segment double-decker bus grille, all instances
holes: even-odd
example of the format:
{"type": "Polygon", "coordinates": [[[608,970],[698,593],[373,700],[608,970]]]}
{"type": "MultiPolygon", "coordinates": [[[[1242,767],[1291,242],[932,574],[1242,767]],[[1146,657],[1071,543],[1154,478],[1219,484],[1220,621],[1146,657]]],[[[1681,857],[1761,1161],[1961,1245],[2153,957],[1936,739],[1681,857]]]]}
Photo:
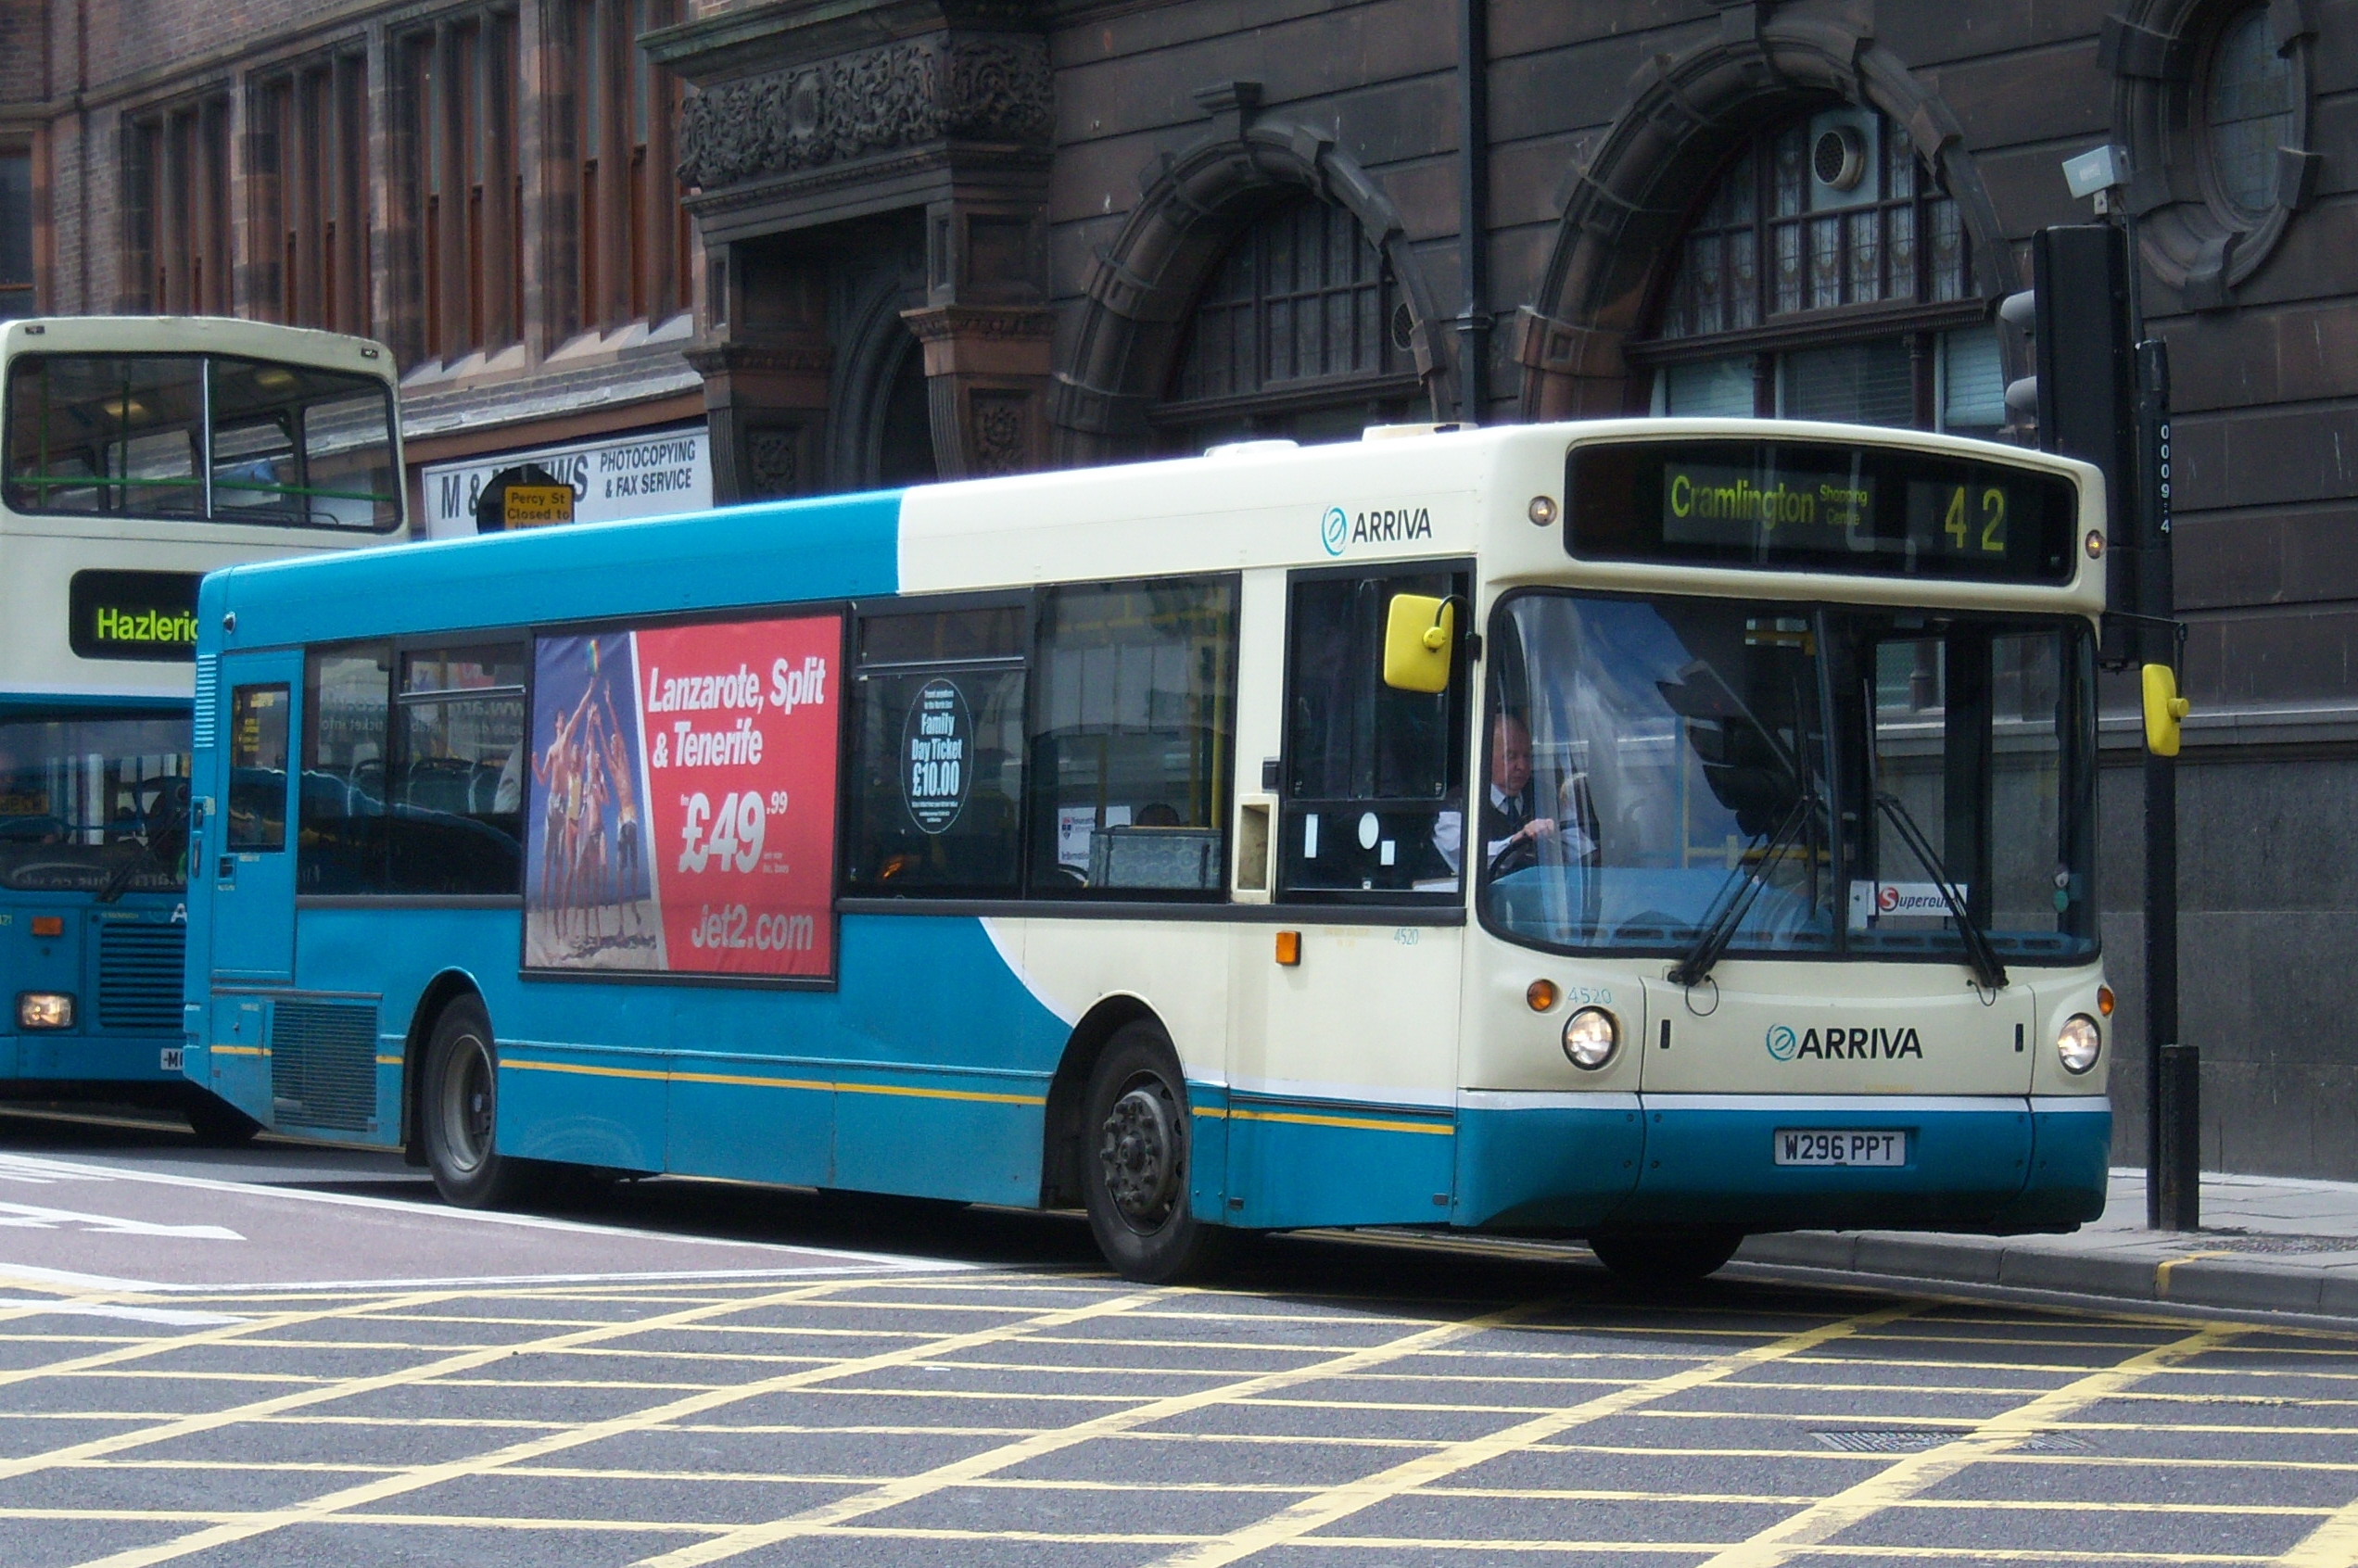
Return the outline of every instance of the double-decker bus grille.
{"type": "Polygon", "coordinates": [[[180,1031],[185,927],[177,924],[109,922],[100,926],[96,1015],[102,1031],[176,1034],[180,1031]]]}
{"type": "Polygon", "coordinates": [[[327,1129],[367,1132],[374,1123],[376,1094],[374,1007],[356,1005],[280,1001],[273,1005],[270,1042],[274,1119],[280,1123],[327,1129]]]}

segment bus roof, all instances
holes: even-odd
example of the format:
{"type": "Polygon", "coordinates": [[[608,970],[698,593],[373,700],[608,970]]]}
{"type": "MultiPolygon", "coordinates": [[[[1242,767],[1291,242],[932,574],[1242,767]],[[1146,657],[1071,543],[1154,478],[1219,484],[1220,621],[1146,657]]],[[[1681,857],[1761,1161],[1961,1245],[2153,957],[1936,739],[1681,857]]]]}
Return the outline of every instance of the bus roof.
{"type": "MultiPolygon", "coordinates": [[[[239,565],[209,577],[200,612],[202,646],[218,647],[222,614],[235,611],[235,646],[281,646],[375,635],[405,635],[902,593],[1009,588],[1038,583],[1472,555],[1500,516],[1519,524],[1530,496],[1562,496],[1566,446],[1580,441],[1717,436],[1912,449],[2061,473],[2102,502],[2095,469],[2050,455],[1912,431],[1790,422],[1645,418],[1467,431],[1376,430],[1364,442],[1310,447],[1255,441],[1194,457],[742,506],[687,515],[444,541],[341,558],[239,565]]],[[[2006,602],[2091,611],[2084,581],[2066,585],[1986,588],[2006,602]]],[[[1981,585],[1886,580],[1871,598],[1974,598],[1981,585]]],[[[1496,539],[1533,540],[1526,524],[1496,539]]]]}
{"type": "Polygon", "coordinates": [[[285,360],[319,368],[390,375],[395,362],[388,349],[373,340],[314,329],[222,317],[77,316],[10,321],[0,331],[0,355],[37,352],[80,353],[125,352],[165,354],[209,353],[285,360]]]}

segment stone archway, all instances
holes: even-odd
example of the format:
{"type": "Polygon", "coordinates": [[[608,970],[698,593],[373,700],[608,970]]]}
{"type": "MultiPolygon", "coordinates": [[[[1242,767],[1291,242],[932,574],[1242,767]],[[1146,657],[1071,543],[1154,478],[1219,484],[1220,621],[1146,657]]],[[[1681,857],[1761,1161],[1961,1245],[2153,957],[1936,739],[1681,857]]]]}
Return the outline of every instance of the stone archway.
{"type": "Polygon", "coordinates": [[[1575,181],[1534,305],[1519,310],[1513,339],[1514,357],[1525,368],[1519,411],[1528,421],[1629,412],[1629,370],[1622,345],[1646,327],[1654,295],[1695,201],[1731,151],[1772,118],[1816,103],[1850,102],[1873,107],[1902,124],[1923,156],[1936,163],[1972,238],[1976,291],[1992,299],[2020,287],[2019,270],[1952,115],[1896,56],[1845,19],[1801,6],[1767,17],[1765,5],[1729,6],[1719,39],[1680,57],[1656,56],[1632,80],[1629,101],[1575,181]]]}
{"type": "Polygon", "coordinates": [[[1147,413],[1163,397],[1194,302],[1212,267],[1232,241],[1274,200],[1304,188],[1350,211],[1385,257],[1414,319],[1410,345],[1418,373],[1438,409],[1454,402],[1453,375],[1430,290],[1407,244],[1398,209],[1361,166],[1337,149],[1332,133],[1285,116],[1261,114],[1260,83],[1233,81],[1194,95],[1213,118],[1212,133],[1177,153],[1160,155],[1141,175],[1142,200],[1092,269],[1084,292],[1087,302],[1068,363],[1056,373],[1049,411],[1055,461],[1062,466],[1107,461],[1143,449],[1148,436],[1147,413]]]}

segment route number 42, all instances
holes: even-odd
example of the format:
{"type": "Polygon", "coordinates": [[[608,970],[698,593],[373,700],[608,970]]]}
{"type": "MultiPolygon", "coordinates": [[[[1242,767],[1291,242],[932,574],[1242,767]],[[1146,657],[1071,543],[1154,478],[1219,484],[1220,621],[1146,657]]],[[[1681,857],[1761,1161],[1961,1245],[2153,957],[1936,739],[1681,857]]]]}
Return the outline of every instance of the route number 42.
{"type": "Polygon", "coordinates": [[[1997,486],[1983,487],[1977,497],[1970,496],[1970,487],[1960,485],[1953,488],[1943,518],[1943,529],[1955,551],[1969,552],[1974,549],[1974,536],[1978,529],[1978,549],[1984,552],[2003,554],[2007,548],[2007,502],[2005,491],[1997,486]]]}

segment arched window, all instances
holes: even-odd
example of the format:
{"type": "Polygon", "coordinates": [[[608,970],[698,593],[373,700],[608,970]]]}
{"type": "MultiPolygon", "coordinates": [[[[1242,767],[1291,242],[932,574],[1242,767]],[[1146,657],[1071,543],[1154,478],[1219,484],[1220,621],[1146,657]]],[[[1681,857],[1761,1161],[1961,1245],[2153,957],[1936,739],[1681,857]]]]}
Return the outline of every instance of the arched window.
{"type": "Polygon", "coordinates": [[[2276,205],[2278,189],[2278,149],[2293,138],[2294,70],[2276,43],[2266,6],[2252,6],[2231,17],[2222,29],[2212,54],[2203,87],[2210,171],[2226,207],[2238,218],[2256,224],[2276,205]]]}
{"type": "Polygon", "coordinates": [[[1630,348],[1632,360],[1652,370],[1655,412],[1730,416],[1777,415],[1994,434],[2005,419],[1997,334],[1973,286],[1971,244],[1958,206],[1900,124],[1870,108],[1844,105],[1789,121],[1750,139],[1724,168],[1691,221],[1660,298],[1655,335],[1630,348]]]}
{"type": "Polygon", "coordinates": [[[1355,437],[1365,424],[1406,420],[1425,400],[1412,349],[1414,320],[1385,259],[1350,211],[1304,192],[1268,209],[1239,235],[1214,267],[1192,310],[1166,401],[1151,416],[1170,451],[1191,451],[1218,441],[1259,435],[1311,440],[1355,437]]]}

